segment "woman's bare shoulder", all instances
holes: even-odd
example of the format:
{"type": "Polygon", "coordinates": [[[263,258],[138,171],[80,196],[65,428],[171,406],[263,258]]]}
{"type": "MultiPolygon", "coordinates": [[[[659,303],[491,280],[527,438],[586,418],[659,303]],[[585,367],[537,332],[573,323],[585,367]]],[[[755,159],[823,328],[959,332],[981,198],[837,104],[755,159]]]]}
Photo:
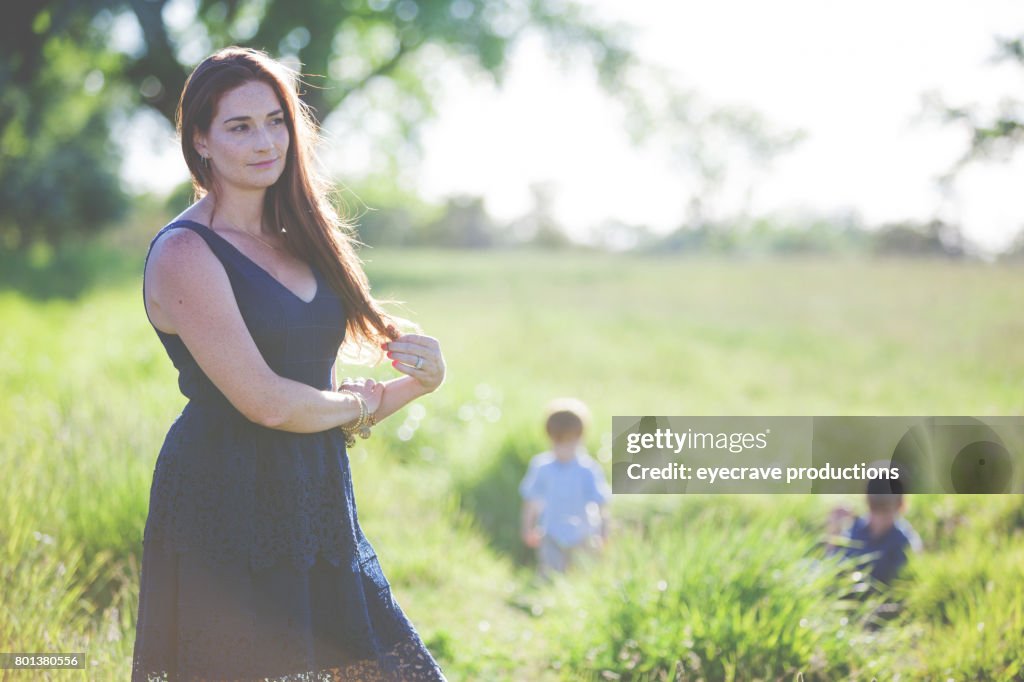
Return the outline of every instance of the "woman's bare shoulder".
{"type": "Polygon", "coordinates": [[[173,225],[165,229],[154,239],[149,261],[161,267],[170,265],[176,268],[184,266],[197,259],[202,260],[201,254],[205,252],[214,255],[203,237],[194,230],[182,225],[173,225]]]}
{"type": "Polygon", "coordinates": [[[222,264],[204,237],[188,227],[175,227],[166,230],[155,239],[149,258],[149,266],[150,276],[159,289],[170,288],[218,287],[227,277],[222,264]]]}
{"type": "Polygon", "coordinates": [[[212,252],[204,237],[196,232],[195,227],[184,224],[185,220],[205,226],[209,225],[207,212],[200,203],[196,203],[177,215],[162,231],[154,240],[151,258],[156,257],[166,260],[177,266],[183,264],[179,261],[192,259],[196,253],[212,252]]]}

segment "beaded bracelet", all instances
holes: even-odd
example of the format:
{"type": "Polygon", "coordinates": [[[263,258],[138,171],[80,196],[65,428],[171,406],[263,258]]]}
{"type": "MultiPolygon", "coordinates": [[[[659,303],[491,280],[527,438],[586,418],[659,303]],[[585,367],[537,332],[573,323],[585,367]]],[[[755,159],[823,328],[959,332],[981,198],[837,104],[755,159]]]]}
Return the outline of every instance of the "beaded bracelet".
{"type": "Polygon", "coordinates": [[[350,426],[340,426],[345,436],[345,442],[348,447],[354,446],[355,442],[354,434],[358,432],[361,438],[366,439],[371,435],[371,431],[370,427],[377,424],[376,415],[369,413],[365,400],[359,394],[347,389],[342,389],[337,392],[353,395],[359,402],[360,408],[360,414],[358,419],[350,426]]]}

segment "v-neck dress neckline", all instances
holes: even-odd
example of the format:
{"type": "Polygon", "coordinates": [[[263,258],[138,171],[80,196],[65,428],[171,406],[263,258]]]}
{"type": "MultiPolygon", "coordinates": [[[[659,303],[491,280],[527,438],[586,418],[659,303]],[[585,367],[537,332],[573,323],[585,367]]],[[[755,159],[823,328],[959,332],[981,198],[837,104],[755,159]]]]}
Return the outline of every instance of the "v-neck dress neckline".
{"type": "Polygon", "coordinates": [[[187,219],[180,219],[174,222],[179,223],[183,222],[192,224],[200,227],[212,234],[218,239],[251,264],[279,287],[296,300],[305,305],[311,305],[319,298],[322,287],[322,283],[314,263],[308,263],[316,284],[316,289],[313,297],[307,301],[298,295],[250,257],[248,256],[230,241],[208,226],[193,220],[187,219]]]}

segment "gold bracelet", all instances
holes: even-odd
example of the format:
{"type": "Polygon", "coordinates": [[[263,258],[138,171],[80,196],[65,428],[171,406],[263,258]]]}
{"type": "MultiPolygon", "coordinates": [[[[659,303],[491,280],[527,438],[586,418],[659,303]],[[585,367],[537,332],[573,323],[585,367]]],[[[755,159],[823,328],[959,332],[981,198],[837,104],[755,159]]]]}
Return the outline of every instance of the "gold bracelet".
{"type": "Polygon", "coordinates": [[[375,412],[371,414],[368,414],[366,421],[359,431],[360,435],[363,439],[369,438],[371,434],[371,427],[375,426],[377,423],[375,412]]]}
{"type": "Polygon", "coordinates": [[[358,400],[360,407],[360,414],[354,424],[350,426],[341,425],[340,427],[345,436],[345,442],[348,447],[352,447],[355,443],[355,438],[353,434],[358,431],[365,440],[369,435],[369,429],[365,426],[369,412],[365,400],[359,394],[347,389],[343,389],[338,392],[352,395],[358,400]]]}

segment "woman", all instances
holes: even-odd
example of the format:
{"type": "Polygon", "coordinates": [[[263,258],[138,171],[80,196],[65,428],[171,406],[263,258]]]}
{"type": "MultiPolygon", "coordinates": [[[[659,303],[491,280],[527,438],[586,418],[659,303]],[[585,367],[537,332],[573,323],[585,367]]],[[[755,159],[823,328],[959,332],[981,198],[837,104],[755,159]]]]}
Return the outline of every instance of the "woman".
{"type": "Polygon", "coordinates": [[[177,111],[178,134],[199,200],[154,236],[144,267],[143,293],[146,313],[179,373],[179,385],[189,402],[170,428],[156,463],[145,530],[133,680],[445,680],[441,670],[394,599],[375,552],[359,527],[346,447],[382,419],[441,385],[446,367],[436,339],[416,334],[401,335],[373,298],[351,242],[327,198],[328,185],[313,171],[316,124],[297,94],[298,75],[262,52],[231,46],[205,59],[188,78],[177,111]],[[359,380],[338,384],[333,369],[343,340],[348,353],[385,348],[403,377],[382,383],[359,380]]]}

